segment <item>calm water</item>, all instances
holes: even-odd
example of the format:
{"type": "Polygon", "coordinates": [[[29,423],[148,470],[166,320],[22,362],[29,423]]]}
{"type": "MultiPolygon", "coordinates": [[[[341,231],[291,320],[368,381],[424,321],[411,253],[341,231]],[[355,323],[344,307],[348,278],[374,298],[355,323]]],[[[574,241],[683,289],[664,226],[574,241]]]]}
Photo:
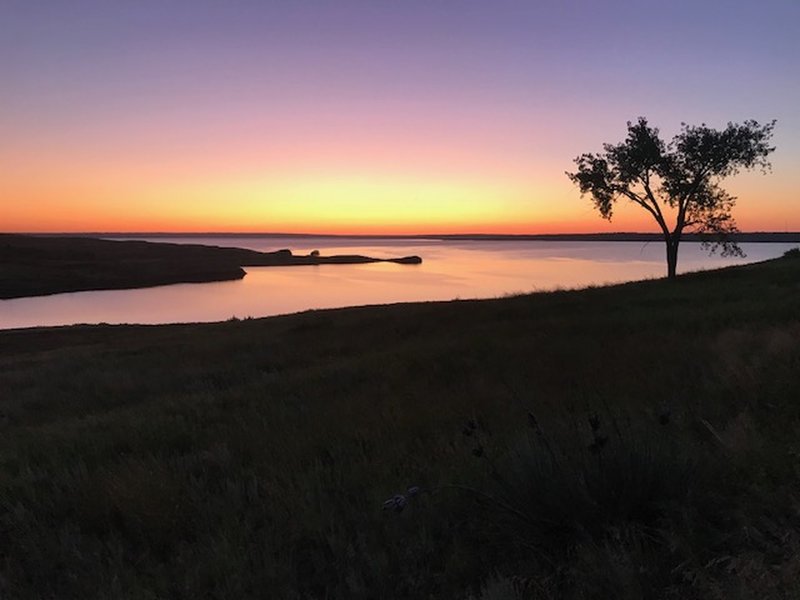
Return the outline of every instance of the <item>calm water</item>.
{"type": "MultiPolygon", "coordinates": [[[[507,294],[663,277],[665,268],[663,243],[619,242],[462,241],[323,238],[255,238],[234,236],[207,238],[150,238],[154,240],[250,248],[264,251],[287,248],[298,254],[318,249],[325,255],[355,253],[378,257],[395,257],[416,254],[424,258],[421,265],[378,264],[248,268],[246,277],[238,281],[198,284],[182,284],[142,289],[69,293],[44,297],[0,300],[0,329],[82,323],[154,323],[218,321],[236,317],[258,317],[322,308],[415,301],[497,297],[507,294]]],[[[747,259],[710,258],[697,243],[682,244],[678,270],[684,272],[777,257],[796,244],[743,244],[747,259]]]]}

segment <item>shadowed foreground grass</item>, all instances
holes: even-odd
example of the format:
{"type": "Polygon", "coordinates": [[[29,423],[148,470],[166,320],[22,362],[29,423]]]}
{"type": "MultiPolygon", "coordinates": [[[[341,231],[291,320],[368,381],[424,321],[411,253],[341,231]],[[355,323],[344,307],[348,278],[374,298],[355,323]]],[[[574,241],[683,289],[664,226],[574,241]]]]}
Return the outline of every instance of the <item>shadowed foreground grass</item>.
{"type": "Polygon", "coordinates": [[[800,258],[788,257],[766,263],[621,286],[478,301],[357,308],[215,324],[175,326],[98,326],[0,332],[0,598],[482,598],[791,598],[800,595],[800,258]]]}

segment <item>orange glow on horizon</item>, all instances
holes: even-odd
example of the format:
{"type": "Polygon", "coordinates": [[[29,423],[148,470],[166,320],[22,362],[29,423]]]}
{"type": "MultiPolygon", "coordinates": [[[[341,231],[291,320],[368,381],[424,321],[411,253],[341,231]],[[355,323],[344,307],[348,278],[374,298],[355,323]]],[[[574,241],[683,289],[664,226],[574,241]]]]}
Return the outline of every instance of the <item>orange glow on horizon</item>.
{"type": "MultiPolygon", "coordinates": [[[[167,113],[149,122],[138,113],[115,123],[111,131],[92,121],[77,130],[19,137],[19,145],[0,147],[0,231],[42,233],[116,232],[235,233],[271,232],[333,234],[410,235],[461,233],[517,234],[658,231],[651,218],[638,207],[620,203],[611,222],[603,220],[564,175],[578,151],[592,149],[593,144],[569,137],[580,135],[602,138],[603,133],[565,131],[552,123],[520,126],[520,115],[492,118],[469,114],[469,125],[417,118],[413,127],[375,117],[362,124],[351,115],[292,129],[286,125],[232,120],[200,124],[182,113],[167,113]]],[[[742,231],[800,231],[800,212],[795,209],[794,167],[790,156],[776,158],[773,174],[744,173],[722,184],[740,199],[734,214],[742,231]]]]}
{"type": "Polygon", "coordinates": [[[576,11],[563,3],[479,3],[459,11],[435,2],[248,2],[246,7],[217,3],[18,2],[0,18],[0,70],[3,74],[0,151],[0,232],[103,232],[248,233],[263,232],[398,235],[449,233],[521,234],[658,231],[643,209],[621,203],[608,223],[565,176],[581,153],[602,151],[604,142],[617,143],[626,137],[625,122],[643,115],[670,141],[684,122],[720,128],[731,122],[776,120],[771,174],[744,172],[721,183],[739,201],[733,213],[741,231],[800,231],[796,185],[800,150],[797,72],[796,2],[738,3],[735,11],[667,2],[662,20],[621,6],[576,11]],[[767,35],[751,35],[754,21],[767,35]]]}
{"type": "MultiPolygon", "coordinates": [[[[482,171],[464,173],[394,172],[386,168],[362,172],[344,169],[297,169],[280,172],[222,173],[215,171],[199,171],[190,176],[189,164],[181,176],[165,171],[141,173],[122,168],[91,169],[86,165],[51,167],[47,178],[38,177],[31,169],[10,171],[0,186],[0,231],[39,233],[121,232],[226,233],[296,233],[345,235],[528,234],[658,231],[649,216],[636,206],[620,202],[610,223],[600,218],[592,206],[552,164],[531,173],[517,166],[505,169],[495,165],[482,171]]],[[[798,211],[791,211],[793,191],[789,177],[778,178],[747,174],[733,180],[725,187],[740,198],[734,214],[742,231],[799,231],[798,211]]]]}

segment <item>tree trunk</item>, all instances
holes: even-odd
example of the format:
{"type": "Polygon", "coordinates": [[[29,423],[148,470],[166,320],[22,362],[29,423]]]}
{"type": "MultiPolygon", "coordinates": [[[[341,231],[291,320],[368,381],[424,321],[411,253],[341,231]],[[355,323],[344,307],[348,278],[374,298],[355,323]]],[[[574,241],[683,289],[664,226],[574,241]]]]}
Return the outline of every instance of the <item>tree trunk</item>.
{"type": "Polygon", "coordinates": [[[673,279],[676,277],[678,252],[679,237],[674,235],[667,238],[666,242],[667,250],[667,275],[669,279],[673,279]]]}

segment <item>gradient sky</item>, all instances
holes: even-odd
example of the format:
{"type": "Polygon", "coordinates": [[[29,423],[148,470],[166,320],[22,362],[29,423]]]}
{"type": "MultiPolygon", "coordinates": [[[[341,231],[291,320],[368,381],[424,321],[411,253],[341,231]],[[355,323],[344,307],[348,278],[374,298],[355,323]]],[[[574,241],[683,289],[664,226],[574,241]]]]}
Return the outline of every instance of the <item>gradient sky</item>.
{"type": "Polygon", "coordinates": [[[735,213],[742,230],[800,230],[800,69],[800,1],[722,1],[443,1],[161,1],[0,0],[0,231],[258,231],[360,233],[647,231],[655,229],[639,208],[620,210],[612,223],[604,222],[564,175],[576,155],[624,138],[626,122],[644,114],[670,138],[684,121],[722,127],[729,121],[778,119],[772,174],[742,174],[726,185],[740,199],[735,213]]]}

